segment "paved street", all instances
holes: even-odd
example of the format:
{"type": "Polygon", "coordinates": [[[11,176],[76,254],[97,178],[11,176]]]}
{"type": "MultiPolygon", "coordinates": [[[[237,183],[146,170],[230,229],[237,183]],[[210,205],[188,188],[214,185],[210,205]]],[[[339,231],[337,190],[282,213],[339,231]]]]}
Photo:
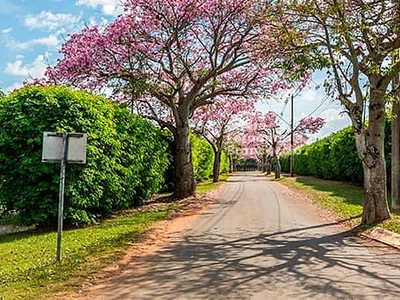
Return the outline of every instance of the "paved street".
{"type": "Polygon", "coordinates": [[[400,252],[376,242],[352,236],[348,233],[346,228],[320,217],[317,210],[310,203],[276,182],[270,181],[264,176],[256,172],[243,172],[233,176],[223,188],[220,201],[201,214],[175,230],[168,232],[166,240],[146,256],[135,259],[117,276],[111,278],[88,293],[86,299],[353,299],[400,299],[400,252]]]}

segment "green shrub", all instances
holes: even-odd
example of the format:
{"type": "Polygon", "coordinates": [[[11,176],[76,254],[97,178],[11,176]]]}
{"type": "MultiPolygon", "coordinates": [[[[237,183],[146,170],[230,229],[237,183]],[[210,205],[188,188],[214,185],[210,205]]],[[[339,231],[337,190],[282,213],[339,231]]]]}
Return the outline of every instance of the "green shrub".
{"type": "MultiPolygon", "coordinates": [[[[317,141],[309,145],[304,146],[296,150],[294,157],[294,170],[296,174],[303,175],[310,175],[324,179],[329,179],[352,182],[357,184],[361,184],[363,180],[363,174],[362,165],[356,149],[354,134],[351,127],[347,127],[323,139],[317,141]]],[[[385,142],[384,147],[386,163],[387,177],[387,183],[389,188],[391,183],[391,124],[390,120],[386,120],[385,127],[385,142]]],[[[283,172],[289,172],[289,163],[290,155],[284,152],[280,157],[283,172]]]]}
{"type": "Polygon", "coordinates": [[[161,186],[168,159],[166,152],[166,144],[161,138],[161,132],[142,118],[129,114],[125,108],[109,102],[106,98],[83,92],[57,86],[41,87],[29,86],[0,99],[0,206],[7,212],[17,212],[25,224],[37,224],[55,225],[58,207],[59,177],[60,164],[41,163],[43,131],[66,132],[84,132],[88,133],[87,154],[87,163],[83,165],[68,164],[66,168],[65,207],[64,221],[73,225],[93,222],[116,209],[121,209],[141,204],[161,186]]]}
{"type": "MultiPolygon", "coordinates": [[[[350,126],[327,137],[317,141],[309,145],[306,145],[296,150],[294,156],[294,173],[301,175],[310,175],[318,178],[335,180],[348,181],[359,184],[362,183],[362,166],[356,150],[354,135],[350,126]]],[[[283,171],[288,172],[290,155],[286,153],[280,156],[283,171]]]]}
{"type": "Polygon", "coordinates": [[[212,177],[213,171],[213,167],[214,153],[210,144],[204,139],[195,134],[190,134],[190,138],[192,153],[193,166],[195,174],[196,181],[199,182],[203,181],[212,177]]]}
{"type": "Polygon", "coordinates": [[[224,152],[222,152],[221,161],[220,169],[220,173],[228,173],[229,171],[230,164],[229,160],[229,156],[224,152]]]}

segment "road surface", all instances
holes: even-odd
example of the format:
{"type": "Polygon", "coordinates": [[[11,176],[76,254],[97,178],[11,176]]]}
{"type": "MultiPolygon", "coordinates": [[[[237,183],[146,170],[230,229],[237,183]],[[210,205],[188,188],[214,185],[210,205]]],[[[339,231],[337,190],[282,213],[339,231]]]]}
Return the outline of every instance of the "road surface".
{"type": "Polygon", "coordinates": [[[212,206],[205,212],[173,231],[167,233],[168,238],[149,254],[139,258],[133,258],[127,267],[118,275],[97,286],[86,295],[88,299],[275,299],[400,299],[400,252],[379,243],[352,236],[345,227],[328,221],[319,216],[318,210],[306,199],[302,198],[276,182],[270,181],[264,176],[255,172],[244,172],[232,177],[223,188],[220,201],[212,206]]]}

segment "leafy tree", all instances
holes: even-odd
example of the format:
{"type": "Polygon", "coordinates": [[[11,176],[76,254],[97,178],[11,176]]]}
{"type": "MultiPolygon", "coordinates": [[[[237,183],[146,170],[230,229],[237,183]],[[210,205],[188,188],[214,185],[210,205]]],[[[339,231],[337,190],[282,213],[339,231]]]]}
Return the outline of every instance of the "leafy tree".
{"type": "Polygon", "coordinates": [[[162,175],[168,163],[168,156],[165,151],[166,146],[161,137],[161,132],[147,121],[129,113],[127,109],[111,103],[105,98],[87,93],[57,86],[39,87],[29,86],[0,99],[0,206],[7,212],[18,212],[25,224],[56,224],[60,168],[59,164],[41,163],[43,131],[66,132],[86,132],[88,136],[87,151],[87,165],[68,165],[66,173],[65,204],[65,221],[74,225],[90,223],[114,210],[139,205],[159,189],[163,181],[162,175]]]}
{"type": "Polygon", "coordinates": [[[329,66],[329,77],[326,85],[328,92],[334,94],[343,105],[352,122],[358,154],[362,162],[364,178],[364,189],[362,222],[368,224],[382,221],[390,217],[387,199],[387,180],[384,150],[384,136],[385,113],[387,90],[391,81],[400,70],[400,60],[392,57],[392,53],[400,47],[399,30],[399,1],[376,0],[372,1],[357,0],[353,1],[341,0],[306,0],[302,1],[283,1],[281,12],[285,14],[278,36],[287,41],[284,43],[293,50],[292,55],[286,62],[287,66],[295,63],[313,67],[329,66]],[[293,38],[293,32],[303,34],[303,38],[293,38]]]}
{"type": "Polygon", "coordinates": [[[275,58],[280,52],[274,51],[276,41],[269,36],[269,17],[260,18],[257,14],[264,7],[259,0],[129,0],[125,2],[125,12],[105,28],[94,27],[86,28],[80,33],[70,35],[60,52],[64,55],[54,68],[47,69],[47,81],[67,84],[95,91],[111,90],[115,99],[131,103],[139,113],[158,122],[161,126],[169,129],[174,136],[175,148],[174,158],[176,178],[175,197],[180,198],[192,195],[195,190],[195,183],[189,139],[189,120],[199,107],[218,101],[218,97],[224,95],[236,96],[247,95],[257,96],[263,94],[259,89],[271,89],[272,79],[277,77],[277,71],[271,72],[275,58]]]}

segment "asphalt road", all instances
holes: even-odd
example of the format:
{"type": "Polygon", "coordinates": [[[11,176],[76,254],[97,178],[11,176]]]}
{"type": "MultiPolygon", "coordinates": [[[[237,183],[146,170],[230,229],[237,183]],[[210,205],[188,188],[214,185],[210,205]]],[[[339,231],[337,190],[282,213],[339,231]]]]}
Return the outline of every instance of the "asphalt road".
{"type": "Polygon", "coordinates": [[[148,255],[135,259],[119,274],[99,286],[87,296],[91,299],[325,299],[400,299],[400,252],[376,242],[352,236],[345,227],[328,221],[320,216],[317,209],[307,201],[276,182],[269,181],[261,174],[254,172],[244,172],[230,178],[229,182],[224,186],[220,202],[211,206],[208,210],[174,231],[168,233],[168,239],[148,255]]]}

